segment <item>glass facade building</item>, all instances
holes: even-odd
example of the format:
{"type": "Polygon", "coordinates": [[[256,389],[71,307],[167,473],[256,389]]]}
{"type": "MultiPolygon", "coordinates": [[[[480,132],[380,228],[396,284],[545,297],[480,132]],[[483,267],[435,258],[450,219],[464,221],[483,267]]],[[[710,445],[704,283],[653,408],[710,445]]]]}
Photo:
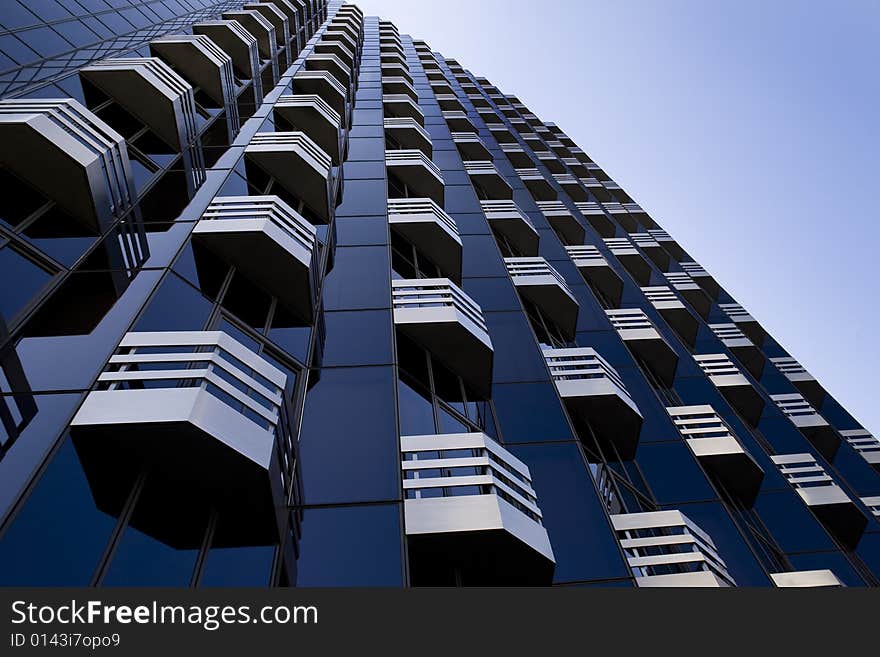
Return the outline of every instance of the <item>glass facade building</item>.
{"type": "Polygon", "coordinates": [[[9,0],[0,14],[0,584],[59,586],[379,586],[565,585],[631,586],[877,586],[880,582],[880,444],[676,241],[555,124],[542,121],[515,97],[383,21],[339,0],[9,0]]]}

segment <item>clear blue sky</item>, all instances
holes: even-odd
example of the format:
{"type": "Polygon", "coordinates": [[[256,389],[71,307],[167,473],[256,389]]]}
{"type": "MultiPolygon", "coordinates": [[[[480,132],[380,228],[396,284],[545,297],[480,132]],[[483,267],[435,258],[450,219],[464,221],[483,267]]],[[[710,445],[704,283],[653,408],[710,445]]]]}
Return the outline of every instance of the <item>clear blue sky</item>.
{"type": "Polygon", "coordinates": [[[876,285],[880,278],[880,215],[875,198],[880,167],[880,76],[880,0],[846,0],[825,5],[807,0],[646,0],[537,2],[533,0],[365,0],[357,3],[366,14],[384,16],[408,33],[519,98],[543,120],[556,122],[745,306],[868,430],[880,431],[878,332],[880,308],[876,285]]]}

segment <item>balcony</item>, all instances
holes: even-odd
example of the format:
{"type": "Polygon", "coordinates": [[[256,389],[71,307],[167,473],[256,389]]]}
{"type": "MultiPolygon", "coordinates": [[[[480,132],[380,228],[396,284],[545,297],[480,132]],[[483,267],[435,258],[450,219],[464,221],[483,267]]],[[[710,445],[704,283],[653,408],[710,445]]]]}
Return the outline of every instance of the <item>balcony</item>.
{"type": "Polygon", "coordinates": [[[0,151],[0,164],[35,188],[92,231],[98,234],[132,208],[135,193],[127,149],[124,139],[100,119],[75,100],[8,99],[0,101],[0,137],[4,146],[0,151]]]}
{"type": "Polygon", "coordinates": [[[245,150],[246,158],[276,180],[286,191],[295,196],[303,202],[324,221],[329,222],[331,210],[330,204],[329,183],[332,164],[331,157],[318,147],[304,132],[271,132],[255,134],[245,150]]]}
{"type": "Polygon", "coordinates": [[[442,115],[446,122],[451,132],[477,132],[477,129],[470,119],[464,111],[443,111],[442,115]]]}
{"type": "Polygon", "coordinates": [[[259,12],[255,10],[242,10],[222,12],[222,18],[226,20],[233,20],[239,22],[243,28],[256,39],[258,52],[262,60],[271,60],[270,67],[276,80],[278,79],[277,49],[275,29],[271,22],[259,12]]]}
{"type": "Polygon", "coordinates": [[[685,251],[680,247],[675,239],[670,236],[668,232],[660,229],[650,229],[647,231],[675,260],[680,261],[686,255],[685,251]]]}
{"type": "MultiPolygon", "coordinates": [[[[257,41],[237,20],[214,20],[193,24],[192,29],[194,34],[206,36],[230,57],[237,77],[247,80],[254,80],[254,84],[259,88],[260,68],[257,41]]],[[[258,92],[257,97],[261,98],[262,94],[258,92]]]]}
{"type": "Polygon", "coordinates": [[[465,108],[464,106],[456,95],[452,93],[440,93],[435,95],[437,101],[442,111],[449,111],[464,112],[465,108]]]}
{"type": "Polygon", "coordinates": [[[681,436],[697,459],[711,476],[719,481],[724,489],[730,492],[747,508],[753,505],[764,477],[764,472],[755,460],[746,450],[725,422],[721,419],[710,405],[671,407],[666,409],[681,436]]]}
{"type": "Polygon", "coordinates": [[[712,304],[710,300],[702,290],[686,272],[668,272],[665,276],[670,285],[682,296],[700,317],[707,320],[712,304]]]}
{"type": "Polygon", "coordinates": [[[341,43],[345,48],[353,53],[359,52],[359,41],[357,37],[352,36],[351,30],[347,30],[344,26],[338,24],[332,25],[322,34],[321,41],[326,43],[333,42],[341,43]]]}
{"type": "Polygon", "coordinates": [[[483,192],[485,197],[490,200],[510,200],[513,196],[513,190],[505,178],[500,174],[491,161],[464,161],[464,168],[474,186],[483,192]]]}
{"type": "MultiPolygon", "coordinates": [[[[567,184],[577,184],[577,179],[570,175],[565,176],[566,168],[561,160],[553,153],[549,151],[538,151],[536,154],[541,164],[543,164],[559,183],[561,185],[563,184],[562,180],[567,184]],[[564,176],[561,180],[556,176],[564,176]]],[[[576,198],[572,196],[573,200],[586,202],[587,198],[576,198]]],[[[581,194],[584,191],[580,190],[581,194]]]]}
{"type": "Polygon", "coordinates": [[[575,335],[579,305],[562,276],[542,257],[514,257],[504,259],[514,285],[522,296],[533,304],[551,321],[555,324],[562,334],[572,340],[575,335]]]}
{"type": "Polygon", "coordinates": [[[81,79],[98,89],[153,131],[167,146],[179,152],[185,149],[198,138],[196,111],[192,87],[162,60],[154,57],[124,58],[101,61],[80,69],[81,79]]]}
{"type": "Polygon", "coordinates": [[[383,123],[386,136],[403,149],[408,150],[419,150],[428,158],[433,156],[433,145],[429,134],[418,122],[411,118],[384,118],[383,123]]]}
{"type": "Polygon", "coordinates": [[[755,379],[761,379],[765,363],[765,359],[762,353],[745,335],[734,323],[725,323],[719,324],[713,323],[708,325],[717,338],[731,351],[755,379]]]}
{"type": "Polygon", "coordinates": [[[820,406],[824,399],[826,392],[819,382],[798,362],[793,357],[778,357],[774,358],[770,358],[770,362],[789,380],[812,406],[816,407],[820,406]]]}
{"type": "Polygon", "coordinates": [[[549,585],[552,580],[554,557],[527,466],[489,437],[481,433],[401,436],[405,523],[413,585],[445,585],[458,581],[468,585],[506,584],[533,585],[549,585]]]}
{"type": "Polygon", "coordinates": [[[488,129],[499,144],[517,144],[516,139],[513,135],[503,123],[491,123],[487,122],[487,127],[488,129]]]}
{"type": "Polygon", "coordinates": [[[410,72],[408,66],[397,63],[381,64],[381,74],[382,78],[402,78],[407,81],[411,85],[414,83],[410,72]]]}
{"type": "Polygon", "coordinates": [[[556,173],[552,175],[556,181],[574,202],[586,202],[589,198],[587,191],[582,187],[578,179],[573,174],[560,173],[556,173]]]}
{"type": "Polygon", "coordinates": [[[405,95],[415,102],[418,103],[418,94],[412,84],[407,78],[398,76],[396,77],[390,77],[382,75],[382,90],[384,95],[405,95]]]}
{"type": "Polygon", "coordinates": [[[395,326],[424,347],[459,375],[480,395],[488,398],[491,386],[493,362],[493,349],[480,306],[448,278],[435,279],[416,279],[392,280],[392,291],[395,326]]]}
{"type": "Polygon", "coordinates": [[[586,233],[584,228],[562,201],[536,201],[537,205],[553,229],[566,245],[579,245],[583,244],[586,233]]]}
{"type": "Polygon", "coordinates": [[[342,151],[342,141],[340,135],[342,117],[319,96],[313,95],[286,95],[280,96],[274,107],[275,117],[288,124],[291,128],[305,132],[321,150],[330,156],[333,165],[337,166],[341,163],[342,151]]]}
{"type": "Polygon", "coordinates": [[[352,73],[350,68],[339,58],[331,54],[311,54],[305,61],[305,70],[310,71],[324,71],[329,73],[347,88],[352,84],[352,73]]]}
{"type": "Polygon", "coordinates": [[[424,126],[424,116],[418,104],[413,101],[410,97],[404,94],[383,94],[382,98],[384,114],[386,118],[392,117],[397,118],[409,118],[417,122],[420,126],[424,126]]]}
{"type": "Polygon", "coordinates": [[[613,237],[616,233],[616,229],[614,224],[607,216],[599,203],[591,202],[580,202],[575,204],[577,208],[594,229],[604,238],[613,237]]]}
{"type": "MultiPolygon", "coordinates": [[[[242,5],[242,9],[255,11],[268,21],[274,29],[275,43],[278,51],[281,51],[290,42],[291,36],[291,24],[284,12],[275,5],[267,2],[242,5]]],[[[287,60],[292,61],[292,58],[287,60]]]]}
{"type": "Polygon", "coordinates": [[[385,150],[385,161],[388,172],[393,174],[413,192],[413,196],[429,198],[442,207],[444,200],[444,182],[439,168],[419,150],[404,149],[406,150],[385,150]]]}
{"type": "Polygon", "coordinates": [[[853,449],[859,453],[864,459],[868,463],[877,470],[880,470],[880,441],[866,430],[862,429],[857,429],[853,430],[844,430],[839,432],[853,449]]]}
{"type": "Polygon", "coordinates": [[[158,38],[150,41],[150,53],[171,65],[177,73],[192,85],[197,87],[220,107],[225,108],[236,117],[234,123],[237,127],[236,85],[231,58],[209,38],[203,35],[172,35],[158,38]]]}
{"type": "Polygon", "coordinates": [[[586,165],[580,162],[575,158],[571,157],[566,157],[561,160],[563,164],[567,166],[577,177],[582,178],[589,176],[589,170],[586,165]]]}
{"type": "Polygon", "coordinates": [[[701,266],[697,263],[693,262],[681,262],[680,265],[685,272],[707,293],[712,300],[717,300],[720,289],[720,287],[711,275],[701,266]]]}
{"type": "Polygon", "coordinates": [[[670,259],[669,255],[666,251],[655,239],[650,233],[644,232],[639,233],[633,233],[629,236],[632,241],[660,270],[665,272],[668,268],[670,263],[670,259]]]}
{"type": "Polygon", "coordinates": [[[709,379],[718,389],[729,403],[736,409],[745,421],[753,427],[757,426],[764,408],[764,400],[748,380],[725,354],[703,354],[694,356],[697,363],[709,379]]]}
{"type": "Polygon", "coordinates": [[[565,246],[566,250],[576,266],[592,290],[606,300],[608,305],[616,308],[620,306],[623,288],[623,283],[621,278],[595,246],[591,245],[580,245],[576,246],[565,246]]]}
{"type": "MultiPolygon", "coordinates": [[[[206,500],[229,521],[231,544],[252,545],[277,541],[276,502],[269,473],[277,471],[278,449],[293,463],[292,440],[283,417],[285,374],[223,332],[126,333],[104,372],[99,375],[97,389],[90,392],[71,423],[71,434],[98,507],[113,515],[124,506],[129,490],[119,488],[110,474],[127,468],[137,472],[150,467],[150,476],[166,480],[180,506],[206,500]]],[[[136,515],[140,530],[180,549],[199,549],[203,531],[189,541],[181,536],[180,519],[165,506],[136,515]]]]}
{"type": "Polygon", "coordinates": [[[519,252],[529,256],[536,256],[538,251],[539,235],[529,219],[512,200],[481,200],[480,205],[489,223],[494,231],[504,236],[519,252]]]}
{"type": "Polygon", "coordinates": [[[464,110],[464,107],[458,107],[444,108],[442,103],[439,103],[439,96],[451,94],[456,94],[447,79],[441,81],[433,81],[429,83],[432,91],[438,98],[438,102],[442,109],[457,109],[464,110]]]}
{"type": "Polygon", "coordinates": [[[740,329],[755,345],[759,347],[763,346],[766,333],[759,323],[739,304],[735,303],[720,303],[719,307],[740,329]]]}
{"type": "Polygon", "coordinates": [[[649,284],[652,270],[649,264],[628,238],[624,237],[617,238],[605,238],[604,241],[611,252],[631,275],[639,286],[645,286],[649,284]]]}
{"type": "Polygon", "coordinates": [[[868,509],[871,514],[876,518],[880,519],[880,496],[872,496],[868,497],[861,497],[860,500],[868,509]]]}
{"type": "Polygon", "coordinates": [[[678,355],[661,335],[642,309],[634,308],[632,309],[610,309],[605,311],[613,327],[636,358],[643,363],[660,382],[667,388],[671,387],[674,380],[678,362],[678,355]]]}
{"type": "Polygon", "coordinates": [[[557,199],[557,192],[545,177],[541,174],[537,168],[524,168],[515,170],[533,197],[537,201],[549,201],[557,199]]]}
{"type": "Polygon", "coordinates": [[[643,420],[642,415],[616,371],[591,347],[555,349],[544,348],[543,353],[552,378],[565,405],[577,423],[586,424],[598,440],[613,449],[606,455],[611,461],[614,454],[618,455],[620,460],[631,460],[635,454],[643,420]]]}
{"type": "Polygon", "coordinates": [[[735,586],[735,582],[728,572],[725,562],[719,555],[712,538],[684,514],[676,510],[611,515],[611,521],[636,581],[637,587],[722,587],[735,586]]]}
{"type": "Polygon", "coordinates": [[[533,167],[534,163],[530,156],[516,143],[502,143],[500,146],[510,162],[515,168],[526,168],[533,167]]]}
{"type": "Polygon", "coordinates": [[[803,501],[830,532],[847,547],[854,548],[858,542],[867,524],[867,519],[859,508],[825,471],[812,455],[807,453],[770,456],[772,461],[776,464],[782,475],[795,490],[803,501]]]}
{"type": "Polygon", "coordinates": [[[604,201],[602,205],[606,212],[623,227],[627,233],[634,233],[639,231],[640,227],[637,221],[621,203],[607,200],[609,195],[604,191],[600,192],[592,188],[589,188],[600,201],[604,201]]]}
{"type": "Polygon", "coordinates": [[[293,89],[296,94],[315,95],[320,97],[348,123],[347,103],[348,93],[345,87],[330,73],[326,71],[309,71],[301,70],[294,75],[293,82],[293,89]]]}
{"type": "Polygon", "coordinates": [[[775,587],[780,588],[836,588],[845,586],[831,570],[825,569],[820,570],[798,571],[789,572],[773,573],[770,576],[775,587]]]}
{"type": "Polygon", "coordinates": [[[477,133],[465,132],[452,132],[452,138],[461,156],[464,161],[486,161],[490,162],[493,158],[492,154],[477,133]]]}
{"type": "Polygon", "coordinates": [[[316,289],[316,229],[277,196],[242,196],[238,197],[217,197],[210,204],[193,230],[193,238],[232,264],[247,277],[257,282],[307,322],[313,321],[316,289]]]}
{"type": "Polygon", "coordinates": [[[699,328],[699,323],[686,307],[673,290],[666,286],[651,286],[640,288],[647,299],[686,344],[693,348],[699,328]]]}
{"type": "Polygon", "coordinates": [[[391,227],[406,238],[440,268],[444,275],[457,282],[461,280],[462,246],[456,223],[446,212],[429,198],[401,198],[388,200],[388,217],[391,227]]]}
{"type": "Polygon", "coordinates": [[[769,395],[783,413],[801,432],[821,455],[829,461],[833,459],[838,450],[842,438],[834,429],[799,393],[769,395]]]}

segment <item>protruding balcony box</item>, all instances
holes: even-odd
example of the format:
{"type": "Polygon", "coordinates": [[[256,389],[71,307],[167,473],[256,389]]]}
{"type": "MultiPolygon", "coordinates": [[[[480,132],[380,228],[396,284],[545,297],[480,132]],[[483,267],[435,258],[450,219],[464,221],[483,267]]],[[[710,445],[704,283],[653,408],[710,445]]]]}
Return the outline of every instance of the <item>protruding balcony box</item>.
{"type": "Polygon", "coordinates": [[[865,429],[856,429],[854,430],[844,430],[839,432],[850,445],[855,450],[875,469],[880,470],[880,441],[865,429]]]}
{"type": "Polygon", "coordinates": [[[402,78],[412,85],[414,82],[408,67],[399,63],[394,63],[390,64],[381,64],[381,76],[388,79],[395,78],[402,78]]]}
{"type": "MultiPolygon", "coordinates": [[[[429,81],[438,81],[447,79],[445,75],[442,70],[437,67],[425,67],[425,74],[429,81]]],[[[406,59],[401,58],[403,62],[406,59]]]]}
{"type": "Polygon", "coordinates": [[[510,185],[507,181],[498,171],[491,160],[485,161],[464,161],[464,167],[465,171],[469,176],[473,184],[484,192],[486,197],[491,200],[508,200],[513,198],[513,191],[510,185]]]}
{"type": "Polygon", "coordinates": [[[433,145],[429,134],[418,122],[411,118],[396,118],[390,117],[383,120],[386,137],[403,149],[418,149],[428,158],[432,157],[433,151],[433,145]]]}
{"type": "Polygon", "coordinates": [[[591,347],[558,349],[544,348],[543,353],[552,378],[564,403],[577,421],[587,423],[599,440],[611,445],[622,460],[631,460],[635,455],[643,418],[615,369],[610,365],[591,347]]]}
{"type": "Polygon", "coordinates": [[[208,37],[203,35],[171,35],[158,38],[150,42],[150,51],[152,55],[160,58],[174,67],[177,73],[222,107],[235,107],[236,87],[231,58],[208,37]]]}
{"type": "Polygon", "coordinates": [[[713,477],[717,478],[725,489],[737,497],[747,508],[753,505],[764,477],[764,472],[755,460],[745,449],[726,423],[721,419],[710,405],[670,407],[666,409],[679,432],[696,458],[713,477]]]}
{"type": "Polygon", "coordinates": [[[580,162],[576,158],[570,157],[562,158],[562,163],[568,167],[578,178],[589,177],[589,171],[586,165],[580,162]]]}
{"type": "Polygon", "coordinates": [[[650,286],[641,288],[642,292],[664,319],[676,332],[683,341],[690,346],[694,347],[699,327],[699,322],[690,312],[672,289],[666,286],[650,286]]]}
{"type": "Polygon", "coordinates": [[[260,72],[258,46],[255,37],[242,26],[237,20],[214,20],[194,24],[192,28],[194,34],[201,34],[208,37],[232,58],[233,66],[239,78],[258,80],[260,72]]]}
{"type": "Polygon", "coordinates": [[[584,217],[600,235],[604,238],[614,237],[616,230],[614,223],[607,217],[600,204],[595,202],[579,202],[574,204],[584,217]]]}
{"type": "Polygon", "coordinates": [[[651,267],[642,255],[628,238],[624,237],[614,237],[612,238],[605,238],[604,241],[612,253],[631,275],[639,286],[646,286],[650,282],[651,274],[651,267]]]}
{"type": "Polygon", "coordinates": [[[439,168],[419,150],[403,149],[405,150],[386,150],[385,161],[387,170],[398,178],[419,197],[428,197],[442,207],[444,200],[444,182],[439,168]]]}
{"type": "Polygon", "coordinates": [[[339,58],[331,54],[311,54],[305,61],[305,69],[311,71],[325,71],[330,73],[346,87],[350,87],[352,80],[351,69],[339,58]]]}
{"type": "Polygon", "coordinates": [[[424,347],[454,371],[480,395],[488,398],[492,382],[493,350],[481,307],[448,278],[434,279],[418,279],[392,280],[393,309],[395,326],[424,347]]]}
{"type": "MultiPolygon", "coordinates": [[[[634,233],[640,230],[638,222],[621,203],[607,201],[602,203],[603,207],[624,229],[627,233],[634,233]]],[[[602,193],[592,188],[590,188],[596,197],[602,200],[602,193]]],[[[604,194],[607,194],[607,190],[604,194]]]]}
{"type": "Polygon", "coordinates": [[[728,572],[726,564],[718,553],[712,538],[678,509],[648,512],[611,515],[612,524],[635,577],[637,587],[722,587],[735,586],[735,582],[728,572]]]}
{"type": "Polygon", "coordinates": [[[361,25],[354,20],[350,19],[333,20],[327,28],[331,28],[335,31],[340,31],[346,33],[353,41],[358,42],[360,41],[360,37],[361,25]]]}
{"type": "Polygon", "coordinates": [[[847,547],[854,548],[864,531],[868,520],[857,505],[853,502],[842,488],[838,486],[811,454],[807,453],[775,455],[770,457],[778,467],[782,475],[796,491],[804,502],[832,534],[847,547]]]}
{"type": "Polygon", "coordinates": [[[256,281],[304,319],[311,322],[314,315],[316,254],[316,229],[277,196],[242,196],[238,197],[217,197],[210,204],[193,231],[194,238],[231,263],[246,276],[256,281]]]}
{"type": "Polygon", "coordinates": [[[81,78],[99,89],[147,126],[167,145],[177,151],[183,150],[198,137],[195,105],[192,87],[165,62],[155,57],[123,58],[104,60],[80,69],[81,78]]]}
{"type": "MultiPolygon", "coordinates": [[[[439,103],[439,96],[450,94],[454,95],[455,93],[449,82],[445,80],[440,81],[433,81],[429,83],[433,92],[438,98],[439,103]]],[[[450,107],[449,109],[457,109],[464,110],[463,106],[458,107],[450,107]]],[[[440,103],[441,109],[447,109],[443,107],[443,103],[440,103]]]]}
{"type": "Polygon", "coordinates": [[[477,92],[472,93],[467,93],[468,98],[475,107],[479,109],[482,108],[489,108],[490,104],[488,100],[481,94],[477,92]]]}
{"type": "MultiPolygon", "coordinates": [[[[269,473],[277,467],[276,445],[292,444],[281,419],[285,374],[223,332],[127,333],[98,380],[98,388],[89,393],[70,425],[72,437],[98,507],[112,515],[118,515],[130,490],[115,484],[114,473],[125,471],[139,472],[149,468],[150,477],[163,479],[171,497],[183,507],[194,502],[208,504],[223,515],[234,535],[228,535],[231,545],[257,545],[277,539],[276,505],[269,473]]],[[[132,519],[138,529],[178,549],[199,549],[203,532],[187,532],[178,515],[165,505],[145,510],[141,505],[132,519]]]]}
{"type": "Polygon", "coordinates": [[[679,261],[686,255],[684,250],[680,247],[675,239],[670,236],[668,232],[660,229],[650,229],[647,231],[675,260],[679,261]]]}
{"type": "Polygon", "coordinates": [[[661,271],[665,271],[669,268],[670,259],[669,255],[666,251],[655,239],[650,233],[646,232],[632,233],[630,237],[633,243],[644,253],[648,256],[661,271]]]}
{"type": "Polygon", "coordinates": [[[612,325],[617,331],[621,338],[637,358],[643,361],[655,376],[665,387],[671,387],[674,379],[678,361],[677,354],[657,330],[653,323],[641,309],[632,308],[630,309],[610,309],[605,311],[612,325]]]}
{"type": "Polygon", "coordinates": [[[404,500],[404,516],[413,585],[446,585],[458,580],[468,585],[491,584],[549,585],[553,579],[554,557],[527,466],[482,432],[454,434],[401,436],[404,500]],[[438,478],[440,470],[454,474],[438,478]]]}
{"type": "Polygon", "coordinates": [[[414,102],[418,102],[418,94],[410,81],[405,78],[400,76],[394,77],[390,77],[382,75],[382,88],[383,94],[394,95],[405,95],[411,98],[414,102]]]}
{"type": "Polygon", "coordinates": [[[621,302],[623,287],[623,283],[621,279],[595,245],[579,245],[577,246],[565,246],[566,250],[578,269],[592,289],[603,297],[611,307],[619,307],[621,302]]]}
{"type": "Polygon", "coordinates": [[[575,335],[579,305],[562,276],[542,257],[511,257],[504,260],[514,285],[520,294],[540,309],[545,316],[552,321],[566,338],[573,339],[575,335]]]}
{"type": "Polygon", "coordinates": [[[725,323],[717,324],[713,323],[708,325],[717,338],[727,347],[756,379],[761,379],[765,363],[765,359],[761,350],[756,347],[734,323],[725,323]]]}
{"type": "Polygon", "coordinates": [[[277,47],[275,29],[272,23],[259,11],[243,9],[239,11],[229,11],[222,14],[222,19],[238,21],[256,40],[259,56],[264,60],[274,60],[273,69],[277,71],[277,47]]]}
{"type": "Polygon", "coordinates": [[[709,295],[711,299],[716,300],[720,291],[720,287],[711,275],[701,266],[695,262],[690,261],[686,262],[681,262],[680,265],[685,272],[690,275],[693,280],[709,295]]]}
{"type": "Polygon", "coordinates": [[[507,238],[513,246],[517,248],[519,252],[529,256],[536,256],[538,252],[539,234],[528,218],[512,200],[480,200],[481,207],[493,230],[507,238]]]}
{"type": "Polygon", "coordinates": [[[540,201],[548,201],[557,199],[557,192],[545,177],[541,174],[537,168],[526,168],[522,169],[516,169],[516,172],[532,195],[535,200],[540,201]]]}
{"type": "Polygon", "coordinates": [[[435,94],[435,97],[442,111],[464,111],[464,106],[456,95],[452,93],[435,94]]]}
{"type": "Polygon", "coordinates": [[[470,119],[464,111],[443,111],[442,115],[446,122],[451,132],[477,132],[477,129],[470,119]]]}
{"type": "Polygon", "coordinates": [[[322,150],[303,131],[256,133],[244,151],[247,158],[277,180],[283,188],[301,200],[322,219],[329,222],[330,216],[329,181],[332,164],[331,158],[322,150]]]}
{"type": "Polygon", "coordinates": [[[333,164],[339,166],[342,155],[342,143],[340,137],[340,130],[342,126],[342,117],[319,96],[314,94],[281,95],[274,107],[275,116],[286,122],[292,127],[306,133],[320,149],[329,155],[333,164]]]}
{"type": "Polygon", "coordinates": [[[347,122],[347,102],[348,94],[345,86],[330,73],[326,71],[309,71],[301,70],[294,75],[293,82],[293,89],[296,94],[318,95],[347,122]]]}
{"type": "Polygon", "coordinates": [[[7,99],[0,101],[0,136],[3,146],[0,151],[2,165],[55,202],[68,213],[91,230],[100,232],[131,209],[135,194],[128,154],[124,139],[104,122],[74,99],[7,99]]]}
{"type": "MultiPolygon", "coordinates": [[[[643,210],[639,204],[629,201],[631,202],[624,202],[623,205],[633,219],[644,226],[649,229],[655,229],[658,227],[655,221],[651,218],[649,214],[643,210]]],[[[627,195],[620,190],[617,196],[627,199],[627,195]]]]}
{"type": "Polygon", "coordinates": [[[819,382],[797,361],[791,357],[779,357],[775,358],[770,358],[771,363],[793,384],[809,403],[815,407],[820,406],[824,399],[826,392],[819,382]]]}
{"type": "Polygon", "coordinates": [[[758,347],[762,347],[767,334],[761,325],[739,304],[735,303],[720,303],[719,307],[744,334],[758,347]]]}
{"type": "Polygon", "coordinates": [[[353,37],[349,30],[345,29],[340,25],[336,26],[332,26],[322,34],[321,41],[326,42],[337,42],[342,44],[347,49],[353,53],[357,53],[359,49],[357,38],[353,37]]]}
{"type": "MultiPolygon", "coordinates": [[[[548,151],[535,152],[540,162],[555,176],[558,174],[566,174],[566,168],[560,159],[553,153],[548,151]]],[[[588,198],[576,198],[572,196],[573,199],[579,201],[586,201],[588,198]]],[[[577,183],[577,179],[573,179],[573,183],[577,183]]],[[[562,183],[558,178],[556,181],[562,183]]],[[[571,183],[569,179],[567,185],[571,183]]],[[[568,176],[568,177],[570,179],[574,177],[568,176]]]]}
{"type": "Polygon", "coordinates": [[[546,143],[556,155],[563,158],[572,156],[572,153],[567,146],[563,145],[559,140],[551,140],[546,143]]]}
{"type": "Polygon", "coordinates": [[[587,191],[582,187],[578,179],[573,174],[559,173],[555,173],[553,177],[556,181],[568,195],[572,199],[577,202],[586,202],[589,198],[587,191]]]}
{"type": "Polygon", "coordinates": [[[845,586],[831,570],[827,569],[819,569],[821,570],[798,571],[774,573],[770,574],[771,579],[775,587],[780,588],[836,588],[845,586]]]}
{"type": "Polygon", "coordinates": [[[565,244],[570,245],[579,245],[583,244],[586,232],[584,228],[562,201],[537,201],[537,205],[540,210],[554,230],[561,236],[565,244]]]}
{"type": "Polygon", "coordinates": [[[709,379],[718,389],[727,400],[740,414],[747,423],[754,427],[759,423],[764,406],[764,399],[733,363],[726,354],[702,354],[693,356],[697,363],[709,379]]]}
{"type": "Polygon", "coordinates": [[[301,13],[305,6],[299,0],[266,0],[279,10],[287,17],[291,33],[295,33],[303,24],[301,13]]]}
{"type": "Polygon", "coordinates": [[[516,143],[516,139],[513,135],[503,123],[487,123],[487,127],[493,136],[499,144],[511,143],[516,143]]]}
{"type": "Polygon", "coordinates": [[[244,10],[252,10],[257,12],[266,19],[267,19],[274,29],[276,47],[280,51],[290,42],[292,29],[296,23],[292,24],[284,12],[275,5],[268,2],[262,2],[242,5],[244,10]]]}
{"type": "Polygon", "coordinates": [[[515,168],[529,168],[534,166],[534,163],[530,156],[524,151],[522,147],[515,143],[501,143],[500,146],[510,162],[515,168]]]}
{"type": "Polygon", "coordinates": [[[432,200],[427,198],[401,198],[388,200],[388,217],[390,225],[398,232],[404,236],[440,268],[444,275],[457,282],[461,280],[462,246],[456,223],[449,215],[432,200]]]}
{"type": "Polygon", "coordinates": [[[452,138],[463,160],[468,161],[487,161],[491,162],[493,156],[477,133],[465,132],[453,132],[452,138]]]}
{"type": "Polygon", "coordinates": [[[798,393],[771,395],[771,398],[779,408],[805,436],[819,453],[829,461],[833,459],[840,445],[841,437],[827,421],[798,393]]]}
{"type": "Polygon", "coordinates": [[[383,102],[384,117],[406,118],[410,118],[417,122],[419,125],[424,126],[424,116],[418,104],[413,101],[410,97],[404,94],[383,94],[382,98],[383,102]]]}
{"type": "Polygon", "coordinates": [[[710,300],[702,290],[686,272],[668,272],[665,276],[670,285],[687,301],[697,314],[704,319],[707,319],[712,305],[710,300]]]}

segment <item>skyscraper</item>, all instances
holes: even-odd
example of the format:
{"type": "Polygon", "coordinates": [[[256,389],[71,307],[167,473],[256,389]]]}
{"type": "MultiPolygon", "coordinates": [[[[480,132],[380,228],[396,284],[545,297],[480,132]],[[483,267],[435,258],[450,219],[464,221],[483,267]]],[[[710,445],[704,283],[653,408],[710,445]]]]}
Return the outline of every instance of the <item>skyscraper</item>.
{"type": "Polygon", "coordinates": [[[880,583],[880,444],[674,239],[557,126],[537,118],[523,103],[379,18],[337,0],[45,0],[5,2],[0,12],[0,165],[4,192],[0,200],[0,585],[333,586],[514,585],[688,586],[874,586],[880,583]]]}

